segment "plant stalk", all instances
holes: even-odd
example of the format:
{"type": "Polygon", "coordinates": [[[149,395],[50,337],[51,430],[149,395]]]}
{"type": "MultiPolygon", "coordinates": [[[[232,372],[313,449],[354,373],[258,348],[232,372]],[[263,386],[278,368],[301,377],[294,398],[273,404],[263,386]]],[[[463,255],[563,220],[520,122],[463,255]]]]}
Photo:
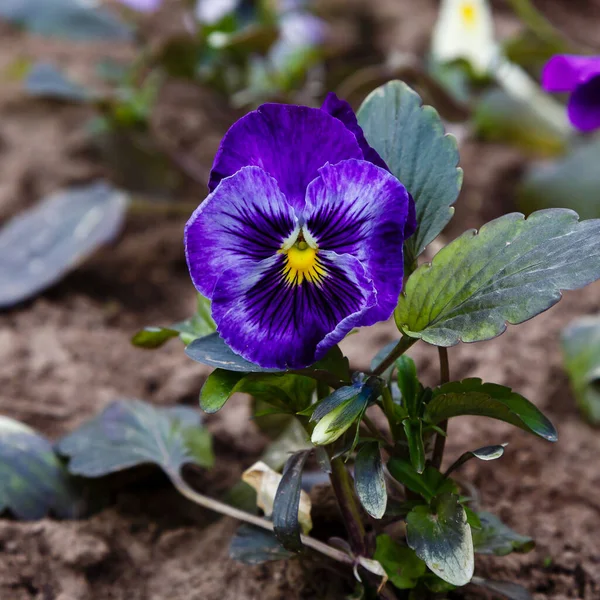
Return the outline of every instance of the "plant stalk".
{"type": "Polygon", "coordinates": [[[362,421],[372,435],[382,443],[386,448],[391,449],[393,448],[393,442],[386,437],[377,427],[365,413],[362,418],[362,421]]]}
{"type": "Polygon", "coordinates": [[[558,51],[567,52],[572,49],[572,45],[558,29],[528,0],[507,0],[515,13],[526,26],[539,38],[549,44],[553,45],[558,51]]]}
{"type": "Polygon", "coordinates": [[[416,338],[412,338],[403,335],[394,349],[390,353],[378,366],[373,372],[372,374],[378,376],[382,374],[394,363],[396,359],[403,355],[407,350],[415,344],[419,340],[416,338]]]}
{"type": "MultiPolygon", "coordinates": [[[[273,523],[268,520],[246,512],[201,494],[192,489],[180,475],[171,475],[170,477],[173,484],[180,493],[188,499],[201,506],[208,509],[269,531],[274,531],[273,523]]],[[[301,541],[307,547],[326,556],[336,561],[352,566],[354,565],[354,559],[344,552],[326,544],[309,536],[301,535],[301,541]]]]}
{"type": "Polygon", "coordinates": [[[350,545],[355,555],[367,557],[366,534],[360,510],[355,496],[353,483],[344,463],[340,457],[331,459],[331,469],[330,480],[339,505],[343,520],[348,533],[350,545]]]}
{"type": "Polygon", "coordinates": [[[395,442],[402,438],[402,433],[400,430],[400,424],[396,422],[394,404],[392,395],[388,386],[386,384],[382,391],[382,397],[384,412],[387,418],[392,436],[395,442]]]}
{"type": "MultiPolygon", "coordinates": [[[[436,436],[434,448],[431,463],[433,467],[439,470],[441,466],[445,448],[446,436],[438,433],[436,436]]],[[[448,352],[447,348],[443,347],[438,347],[438,351],[440,364],[440,384],[442,385],[450,381],[450,374],[448,352]]],[[[448,424],[448,419],[439,424],[441,430],[445,433],[447,432],[448,424]]]]}

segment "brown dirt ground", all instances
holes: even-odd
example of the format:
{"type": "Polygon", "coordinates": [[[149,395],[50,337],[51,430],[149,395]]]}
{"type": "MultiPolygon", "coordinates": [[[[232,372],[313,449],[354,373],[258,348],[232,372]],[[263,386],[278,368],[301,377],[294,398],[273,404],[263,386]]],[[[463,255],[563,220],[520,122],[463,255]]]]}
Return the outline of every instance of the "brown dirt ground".
{"type": "MultiPolygon", "coordinates": [[[[207,370],[187,359],[176,341],[153,353],[130,347],[129,334],[149,323],[169,323],[191,313],[195,296],[184,265],[181,237],[184,218],[132,217],[122,238],[40,297],[0,316],[0,413],[22,420],[55,439],[118,397],[140,397],[162,405],[181,403],[194,405],[207,370]]],[[[514,387],[545,411],[559,428],[560,443],[551,445],[512,428],[478,418],[452,422],[446,460],[451,461],[464,450],[490,443],[509,441],[507,456],[493,465],[471,462],[462,475],[480,488],[482,507],[497,513],[516,530],[535,537],[539,545],[531,554],[500,559],[477,559],[478,574],[517,581],[528,587],[537,600],[600,599],[600,435],[580,420],[561,365],[558,338],[561,329],[575,316],[597,312],[600,306],[599,284],[567,295],[558,307],[486,344],[461,345],[450,352],[455,377],[477,376],[514,387]]],[[[227,542],[236,525],[193,508],[164,485],[150,484],[134,495],[131,490],[120,493],[112,507],[91,518],[76,522],[43,521],[36,523],[0,522],[0,600],[240,600],[292,598],[343,597],[335,579],[317,570],[312,585],[304,582],[297,562],[246,568],[227,559],[227,542]]],[[[88,180],[104,172],[82,137],[81,130],[90,115],[88,110],[26,100],[15,85],[3,83],[0,92],[0,218],[5,218],[32,204],[42,195],[68,183],[88,180]]],[[[511,189],[525,158],[516,150],[468,141],[461,150],[465,181],[451,235],[511,210],[511,189]]],[[[194,157],[205,172],[229,117],[221,115],[214,124],[215,101],[194,90],[174,86],[163,100],[156,121],[168,140],[194,157]]],[[[207,421],[214,434],[218,460],[216,468],[202,477],[202,489],[216,495],[230,487],[264,447],[265,438],[250,419],[247,402],[240,397],[207,421]]],[[[93,59],[101,54],[127,60],[130,48],[79,47],[36,39],[0,27],[0,74],[21,57],[53,58],[83,80],[91,79],[93,59]]],[[[381,0],[368,8],[377,28],[380,49],[424,49],[434,15],[435,1],[381,0]]],[[[383,324],[349,338],[343,346],[357,368],[365,367],[365,357],[395,336],[392,324],[383,324]]],[[[569,1],[546,2],[558,22],[590,44],[598,43],[578,13],[568,12],[569,1]]],[[[413,352],[425,380],[434,384],[437,370],[433,349],[417,345],[413,352]]],[[[597,10],[597,3],[578,2],[583,11],[597,10]]],[[[187,188],[188,198],[204,193],[198,186],[187,188]]],[[[468,599],[486,597],[476,590],[468,590],[468,599]]]]}

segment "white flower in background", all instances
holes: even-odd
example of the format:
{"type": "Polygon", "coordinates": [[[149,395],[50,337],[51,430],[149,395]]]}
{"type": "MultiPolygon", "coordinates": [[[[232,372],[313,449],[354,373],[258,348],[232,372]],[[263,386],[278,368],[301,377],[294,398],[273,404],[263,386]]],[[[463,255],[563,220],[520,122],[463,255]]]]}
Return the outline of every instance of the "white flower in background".
{"type": "Polygon", "coordinates": [[[438,19],[433,32],[431,50],[432,56],[436,62],[443,63],[459,59],[463,59],[469,62],[476,73],[482,75],[489,72],[498,54],[498,47],[495,40],[493,18],[490,7],[487,0],[442,0],[438,19]]]}
{"type": "Polygon", "coordinates": [[[527,104],[561,134],[569,133],[569,124],[559,104],[542,91],[538,83],[534,80],[519,66],[510,62],[503,54],[494,37],[494,25],[492,12],[488,0],[442,0],[438,19],[433,33],[431,51],[433,59],[439,63],[446,63],[461,58],[469,62],[476,74],[492,76],[500,86],[511,96],[527,104]]]}

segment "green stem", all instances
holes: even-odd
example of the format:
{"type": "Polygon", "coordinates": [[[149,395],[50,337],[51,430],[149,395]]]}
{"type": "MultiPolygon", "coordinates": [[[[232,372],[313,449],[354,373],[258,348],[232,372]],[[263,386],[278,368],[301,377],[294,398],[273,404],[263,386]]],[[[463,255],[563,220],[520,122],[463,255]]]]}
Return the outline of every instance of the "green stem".
{"type": "Polygon", "coordinates": [[[393,444],[377,427],[365,413],[362,418],[362,421],[373,436],[383,444],[386,448],[391,449],[393,448],[393,444]]]}
{"type": "Polygon", "coordinates": [[[529,0],[508,0],[514,12],[527,27],[539,38],[557,47],[557,49],[564,51],[568,51],[570,45],[565,39],[561,32],[553,25],[548,20],[529,0]]]}
{"type": "MultiPolygon", "coordinates": [[[[436,436],[434,448],[431,463],[434,468],[440,469],[442,462],[445,448],[446,436],[439,433],[436,436]]],[[[438,347],[438,351],[440,364],[440,383],[442,385],[450,381],[450,374],[448,352],[447,348],[438,347]]],[[[445,433],[447,432],[448,420],[444,420],[439,426],[441,430],[445,433]]]]}
{"type": "MultiPolygon", "coordinates": [[[[246,512],[201,494],[192,489],[182,477],[178,475],[171,475],[171,481],[176,488],[184,497],[201,506],[208,509],[269,531],[274,531],[273,523],[268,520],[246,512]]],[[[348,565],[353,566],[355,561],[351,556],[339,550],[309,536],[301,535],[301,540],[304,545],[334,560],[348,565]]]]}
{"type": "Polygon", "coordinates": [[[440,384],[443,385],[450,381],[450,373],[448,352],[447,348],[443,347],[438,347],[438,352],[440,364],[440,384]]]}
{"type": "Polygon", "coordinates": [[[395,408],[392,395],[388,386],[386,385],[382,391],[382,397],[384,412],[388,420],[391,433],[395,442],[402,438],[402,434],[400,430],[399,423],[397,423],[395,416],[395,408]]]}
{"type": "Polygon", "coordinates": [[[360,509],[355,496],[353,483],[344,463],[340,457],[331,459],[331,469],[330,480],[339,505],[343,520],[348,533],[350,545],[355,555],[360,556],[368,556],[366,545],[366,532],[364,526],[360,509]]]}
{"type": "Polygon", "coordinates": [[[416,338],[411,338],[407,336],[402,336],[395,348],[390,353],[378,366],[373,372],[372,374],[378,376],[385,372],[387,368],[391,366],[395,361],[395,360],[401,356],[419,340],[416,338]]]}

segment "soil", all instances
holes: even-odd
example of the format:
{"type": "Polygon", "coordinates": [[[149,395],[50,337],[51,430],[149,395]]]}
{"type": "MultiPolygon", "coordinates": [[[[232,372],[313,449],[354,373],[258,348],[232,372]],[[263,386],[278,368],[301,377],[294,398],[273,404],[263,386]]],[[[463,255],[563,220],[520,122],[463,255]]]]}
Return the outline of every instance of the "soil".
{"type": "MultiPolygon", "coordinates": [[[[21,420],[55,440],[119,397],[139,397],[160,405],[195,404],[207,370],[186,358],[177,340],[151,353],[130,346],[130,335],[147,324],[167,324],[192,314],[195,298],[183,257],[182,234],[185,217],[153,215],[131,217],[121,238],[41,296],[0,315],[0,413],[21,420]]],[[[560,442],[551,445],[513,428],[483,419],[465,418],[451,422],[446,458],[449,463],[465,450],[491,443],[510,442],[505,457],[493,464],[471,461],[460,476],[478,486],[481,507],[495,512],[511,527],[536,539],[538,547],[528,555],[477,559],[477,574],[522,583],[537,600],[600,599],[600,435],[580,419],[561,364],[559,333],[576,316],[595,313],[600,307],[599,283],[582,291],[567,293],[558,307],[486,344],[460,345],[449,352],[454,377],[476,376],[513,387],[538,405],[557,424],[560,442]]],[[[341,582],[318,569],[309,583],[297,561],[250,567],[232,562],[227,555],[228,541],[237,524],[193,507],[160,480],[151,479],[117,494],[111,506],[91,518],[64,523],[48,519],[33,523],[0,520],[0,599],[5,600],[270,600],[344,596],[341,582]]],[[[3,82],[0,92],[0,219],[8,218],[59,187],[108,174],[106,170],[82,133],[91,115],[89,108],[44,103],[25,98],[16,84],[3,82]]],[[[518,150],[466,140],[460,149],[466,178],[454,219],[445,239],[511,210],[514,185],[526,159],[518,150]]],[[[162,95],[154,124],[171,148],[191,158],[197,180],[206,175],[218,140],[235,115],[207,93],[175,81],[162,95]]],[[[200,477],[203,491],[218,496],[236,482],[243,470],[259,456],[267,441],[250,417],[247,398],[239,397],[206,421],[215,438],[217,466],[200,477]]],[[[94,62],[100,55],[128,61],[133,55],[129,47],[74,45],[32,37],[2,26],[0,30],[0,73],[6,73],[17,61],[29,58],[54,60],[83,82],[94,79],[94,62]]],[[[435,16],[435,1],[383,0],[368,3],[354,0],[350,4],[371,16],[379,50],[423,51],[435,16]]],[[[396,336],[393,324],[386,322],[349,338],[342,345],[356,369],[366,368],[365,358],[396,336]]],[[[572,2],[555,0],[543,3],[553,20],[591,46],[600,42],[572,2]]],[[[433,384],[438,379],[435,349],[417,345],[412,351],[424,380],[433,384]]],[[[203,187],[193,181],[184,186],[185,200],[203,196],[203,187]]],[[[488,596],[470,587],[460,597],[475,600],[488,596]]],[[[597,10],[598,2],[577,2],[587,11],[597,10]]],[[[511,23],[499,2],[500,17],[511,23]]],[[[329,2],[339,12],[341,0],[329,2]]]]}

